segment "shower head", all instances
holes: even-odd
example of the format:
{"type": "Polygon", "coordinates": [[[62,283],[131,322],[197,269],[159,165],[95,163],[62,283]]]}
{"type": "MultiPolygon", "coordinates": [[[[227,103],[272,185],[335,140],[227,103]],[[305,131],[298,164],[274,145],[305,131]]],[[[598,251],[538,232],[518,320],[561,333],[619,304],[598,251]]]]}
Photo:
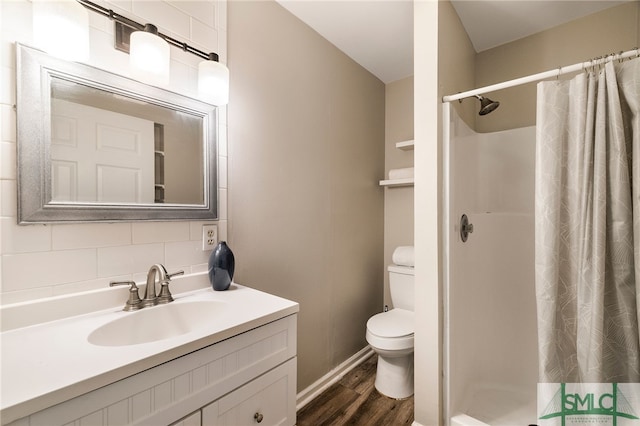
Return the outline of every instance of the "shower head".
{"type": "Polygon", "coordinates": [[[500,104],[500,102],[498,101],[494,101],[488,98],[478,95],[474,95],[481,103],[480,112],[479,110],[479,115],[485,115],[491,112],[497,108],[500,104]]]}

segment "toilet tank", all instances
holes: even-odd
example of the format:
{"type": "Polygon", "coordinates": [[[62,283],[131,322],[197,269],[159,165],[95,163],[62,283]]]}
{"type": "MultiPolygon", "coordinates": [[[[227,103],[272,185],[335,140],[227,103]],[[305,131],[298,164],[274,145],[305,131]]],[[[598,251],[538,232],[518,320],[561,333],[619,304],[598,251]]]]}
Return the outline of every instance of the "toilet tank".
{"type": "Polygon", "coordinates": [[[414,311],[414,267],[391,265],[388,267],[389,277],[389,285],[392,304],[394,308],[406,309],[407,310],[414,311]]]}

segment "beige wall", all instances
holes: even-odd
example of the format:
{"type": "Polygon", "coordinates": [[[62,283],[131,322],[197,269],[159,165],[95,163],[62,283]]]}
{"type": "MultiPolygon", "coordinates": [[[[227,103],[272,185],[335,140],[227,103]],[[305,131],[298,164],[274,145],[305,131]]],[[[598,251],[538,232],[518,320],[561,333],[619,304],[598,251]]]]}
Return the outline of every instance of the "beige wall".
{"type": "MultiPolygon", "coordinates": [[[[519,40],[479,53],[476,58],[476,77],[475,86],[480,87],[580,62],[609,53],[629,50],[640,45],[640,2],[636,1],[602,11],[519,40]]],[[[490,114],[483,117],[476,116],[476,131],[485,132],[535,125],[536,94],[536,83],[530,83],[525,85],[486,94],[491,98],[501,101],[501,106],[490,114]]]]}
{"type": "MultiPolygon", "coordinates": [[[[390,169],[413,167],[414,163],[414,150],[404,151],[396,148],[395,143],[413,139],[413,125],[414,121],[413,112],[413,76],[387,84],[385,88],[386,95],[385,110],[385,177],[387,177],[390,169]]],[[[389,282],[386,266],[392,264],[392,258],[393,250],[398,246],[413,245],[414,219],[413,186],[407,187],[393,187],[385,189],[384,204],[384,265],[381,269],[385,284],[385,293],[384,304],[391,305],[388,286],[389,282]]]]}
{"type": "MultiPolygon", "coordinates": [[[[439,16],[438,53],[438,67],[439,71],[438,88],[440,97],[475,88],[476,53],[470,40],[456,12],[449,0],[439,2],[438,12],[439,16]]],[[[461,102],[456,101],[451,103],[461,117],[473,129],[478,108],[476,99],[466,99],[461,102]]]]}
{"type": "Polygon", "coordinates": [[[384,84],[350,59],[274,1],[238,2],[228,3],[229,59],[231,82],[229,113],[229,209],[230,245],[236,255],[236,281],[300,302],[298,341],[298,389],[302,390],[365,346],[366,321],[383,306],[383,189],[377,185],[384,172],[384,84]]]}

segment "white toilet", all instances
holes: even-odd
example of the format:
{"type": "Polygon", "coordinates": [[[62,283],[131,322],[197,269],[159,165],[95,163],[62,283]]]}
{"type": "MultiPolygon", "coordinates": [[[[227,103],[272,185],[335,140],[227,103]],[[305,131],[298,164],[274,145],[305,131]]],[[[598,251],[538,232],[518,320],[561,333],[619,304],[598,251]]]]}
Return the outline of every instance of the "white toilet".
{"type": "Polygon", "coordinates": [[[380,393],[391,398],[402,399],[410,397],[414,392],[414,361],[413,357],[414,347],[414,267],[392,265],[388,267],[390,291],[393,309],[373,316],[367,321],[366,339],[369,344],[378,355],[378,360],[375,387],[380,393]]]}

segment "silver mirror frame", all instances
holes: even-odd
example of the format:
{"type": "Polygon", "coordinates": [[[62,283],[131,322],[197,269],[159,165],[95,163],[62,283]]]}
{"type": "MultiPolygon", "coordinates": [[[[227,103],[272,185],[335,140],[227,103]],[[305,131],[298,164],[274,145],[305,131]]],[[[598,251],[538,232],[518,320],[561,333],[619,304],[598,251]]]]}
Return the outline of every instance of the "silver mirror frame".
{"type": "Polygon", "coordinates": [[[18,224],[47,223],[96,222],[190,220],[217,220],[217,124],[216,107],[195,99],[146,84],[81,63],[70,62],[52,57],[41,51],[16,43],[17,182],[18,202],[18,224]],[[54,77],[66,80],[201,117],[203,121],[204,171],[204,201],[203,205],[177,204],[127,204],[51,203],[51,161],[50,157],[51,119],[51,81],[54,77]]]}

